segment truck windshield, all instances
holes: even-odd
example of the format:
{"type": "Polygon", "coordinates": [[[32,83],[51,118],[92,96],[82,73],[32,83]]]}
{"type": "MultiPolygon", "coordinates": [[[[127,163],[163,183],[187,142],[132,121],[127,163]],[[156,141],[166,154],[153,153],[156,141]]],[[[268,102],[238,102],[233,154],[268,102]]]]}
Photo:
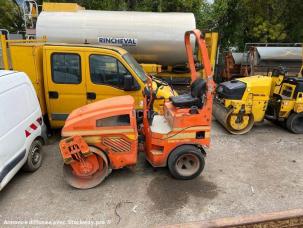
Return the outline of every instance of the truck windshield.
{"type": "Polygon", "coordinates": [[[132,55],[128,53],[127,53],[122,56],[124,59],[131,67],[140,78],[143,82],[146,82],[147,78],[145,73],[144,71],[138,62],[134,59],[132,55]]]}

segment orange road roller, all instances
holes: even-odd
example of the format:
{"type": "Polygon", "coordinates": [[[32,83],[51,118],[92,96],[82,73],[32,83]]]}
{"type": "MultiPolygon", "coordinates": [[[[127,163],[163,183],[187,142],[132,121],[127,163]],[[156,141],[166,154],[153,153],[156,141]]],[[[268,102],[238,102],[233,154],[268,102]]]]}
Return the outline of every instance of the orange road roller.
{"type": "Polygon", "coordinates": [[[62,130],[62,137],[65,137],[60,142],[60,150],[64,163],[64,175],[67,182],[75,188],[86,189],[94,187],[101,183],[111,172],[111,170],[135,165],[137,163],[139,142],[143,144],[146,160],[154,167],[167,167],[174,178],[186,180],[196,178],[204,169],[206,153],[204,149],[209,147],[212,115],[212,106],[214,86],[210,62],[208,55],[204,38],[199,30],[194,30],[185,33],[185,41],[192,81],[190,88],[190,93],[172,97],[164,103],[163,114],[154,113],[152,106],[154,102],[163,97],[157,97],[157,92],[153,90],[154,84],[161,82],[149,76],[144,91],[143,123],[137,124],[142,121],[142,116],[138,116],[135,107],[134,97],[130,96],[116,97],[99,101],[74,110],[69,116],[62,130]],[[194,35],[200,54],[201,64],[203,64],[203,73],[196,71],[196,63],[194,59],[193,49],[190,42],[191,35],[194,35]]]}

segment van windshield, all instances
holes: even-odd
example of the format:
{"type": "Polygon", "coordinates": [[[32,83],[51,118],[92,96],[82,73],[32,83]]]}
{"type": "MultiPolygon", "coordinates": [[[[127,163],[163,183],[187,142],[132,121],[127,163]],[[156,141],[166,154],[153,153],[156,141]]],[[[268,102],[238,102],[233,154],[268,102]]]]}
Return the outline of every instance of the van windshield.
{"type": "Polygon", "coordinates": [[[146,75],[144,71],[138,62],[134,59],[132,55],[128,53],[127,53],[122,56],[124,59],[131,67],[143,82],[146,82],[147,79],[146,75]]]}

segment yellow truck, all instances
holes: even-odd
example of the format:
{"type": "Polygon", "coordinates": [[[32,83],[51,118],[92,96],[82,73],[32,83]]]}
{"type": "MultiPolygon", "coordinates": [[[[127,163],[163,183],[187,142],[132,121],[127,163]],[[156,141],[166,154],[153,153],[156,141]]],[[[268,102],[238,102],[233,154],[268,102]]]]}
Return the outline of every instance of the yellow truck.
{"type": "MultiPolygon", "coordinates": [[[[146,73],[134,58],[123,48],[112,46],[106,46],[83,44],[70,44],[48,43],[44,40],[6,40],[4,35],[1,35],[2,53],[4,69],[9,69],[26,72],[29,76],[36,90],[40,103],[43,114],[48,117],[49,124],[51,128],[58,128],[63,126],[66,118],[71,111],[88,103],[107,98],[125,95],[132,95],[135,99],[137,109],[143,109],[143,98],[142,93],[146,80],[146,73]]],[[[158,96],[166,99],[177,94],[167,83],[159,79],[155,79],[155,90],[158,96]]],[[[161,112],[163,104],[163,100],[156,100],[154,104],[154,111],[161,112]]]]}
{"type": "MultiPolygon", "coordinates": [[[[142,109],[143,105],[143,97],[142,93],[146,80],[145,72],[132,56],[122,48],[111,46],[88,45],[82,44],[77,45],[73,44],[45,43],[43,40],[5,40],[5,36],[1,36],[2,49],[4,69],[12,68],[13,70],[26,72],[29,76],[36,90],[40,103],[43,114],[48,116],[49,123],[51,128],[57,128],[63,126],[65,120],[71,111],[88,103],[115,96],[132,95],[135,99],[137,109],[142,109]]],[[[174,95],[174,91],[166,83],[159,80],[155,80],[155,87],[157,87],[157,96],[167,98],[174,95]]],[[[161,101],[154,105],[156,111],[161,111],[161,101]]]]}
{"type": "MultiPolygon", "coordinates": [[[[185,49],[183,39],[184,34],[181,35],[182,26],[178,33],[171,31],[173,38],[169,40],[166,32],[157,39],[152,36],[152,42],[148,41],[150,36],[135,30],[132,32],[144,37],[140,39],[134,39],[138,46],[125,46],[102,45],[94,43],[95,39],[87,39],[81,44],[74,43],[71,39],[73,31],[80,32],[76,28],[66,31],[67,28],[80,18],[79,14],[87,14],[91,24],[89,35],[95,38],[91,33],[102,32],[99,23],[106,14],[95,11],[84,10],[76,4],[52,3],[43,3],[43,10],[38,16],[37,31],[41,36],[51,25],[53,30],[49,29],[47,38],[37,35],[40,39],[30,40],[6,40],[4,35],[1,35],[2,54],[4,69],[9,69],[26,72],[29,76],[36,90],[40,103],[42,111],[51,128],[58,128],[63,126],[66,118],[71,111],[88,103],[116,96],[129,95],[134,96],[137,110],[143,109],[143,100],[142,91],[145,86],[146,78],[146,73],[161,72],[159,76],[164,77],[169,76],[175,78],[184,76],[190,78],[188,73],[174,73],[170,66],[163,67],[160,60],[168,64],[172,63],[177,59],[183,59],[186,66],[186,54],[179,50],[181,47],[185,49]],[[137,50],[144,51],[139,55],[134,53],[136,59],[141,57],[150,58],[151,62],[139,65],[132,55],[127,51],[128,47],[132,51],[137,50]],[[63,17],[55,27],[49,20],[52,20],[63,17]],[[51,43],[45,42],[49,37],[52,41],[51,43]],[[155,48],[146,50],[151,44],[155,48]],[[176,38],[180,41],[176,47],[176,38]],[[70,15],[68,21],[66,15],[70,15]]],[[[155,90],[158,96],[166,99],[177,94],[167,83],[159,79],[154,79],[155,90]]],[[[205,38],[211,62],[214,68],[216,56],[218,33],[206,33],[205,38]]],[[[194,26],[194,17],[190,14],[184,14],[185,26],[194,26]]],[[[153,109],[161,113],[164,99],[155,100],[153,109]]],[[[134,13],[139,19],[131,23],[137,24],[140,18],[144,18],[151,15],[134,13]]],[[[155,16],[169,20],[170,15],[158,14],[155,16]]],[[[200,73],[204,72],[201,66],[197,66],[200,73]]],[[[81,31],[87,27],[80,23],[81,31]]],[[[133,13],[129,12],[122,19],[133,13]]],[[[178,18],[180,14],[177,14],[173,17],[178,18]]],[[[116,16],[122,16],[120,11],[116,16]]],[[[114,31],[119,31],[116,27],[114,31]]],[[[153,14],[150,23],[154,17],[153,14]]]]}

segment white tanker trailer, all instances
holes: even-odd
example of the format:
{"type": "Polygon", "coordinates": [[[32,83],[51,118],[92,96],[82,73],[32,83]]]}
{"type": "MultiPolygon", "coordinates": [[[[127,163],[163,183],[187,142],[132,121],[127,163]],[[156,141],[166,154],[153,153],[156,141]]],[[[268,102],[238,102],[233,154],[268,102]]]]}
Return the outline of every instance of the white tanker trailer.
{"type": "MultiPolygon", "coordinates": [[[[196,28],[195,16],[191,13],[166,13],[144,12],[116,11],[106,11],[86,10],[78,5],[71,3],[43,3],[43,10],[38,17],[36,27],[36,31],[37,39],[46,36],[49,42],[80,43],[84,43],[121,46],[128,51],[142,64],[154,64],[161,65],[163,76],[166,70],[172,72],[173,66],[186,66],[187,61],[184,43],[184,36],[185,32],[196,28]]],[[[210,58],[213,65],[215,60],[218,33],[210,33],[205,37],[208,44],[210,58]]]]}
{"type": "Polygon", "coordinates": [[[139,62],[150,63],[154,63],[164,65],[172,65],[186,63],[186,56],[184,42],[184,36],[185,32],[196,28],[195,18],[192,13],[163,13],[141,12],[115,11],[106,11],[84,10],[80,10],[72,12],[56,12],[42,11],[38,17],[36,28],[37,37],[46,36],[49,42],[84,43],[121,46],[132,54],[139,62]]]}

